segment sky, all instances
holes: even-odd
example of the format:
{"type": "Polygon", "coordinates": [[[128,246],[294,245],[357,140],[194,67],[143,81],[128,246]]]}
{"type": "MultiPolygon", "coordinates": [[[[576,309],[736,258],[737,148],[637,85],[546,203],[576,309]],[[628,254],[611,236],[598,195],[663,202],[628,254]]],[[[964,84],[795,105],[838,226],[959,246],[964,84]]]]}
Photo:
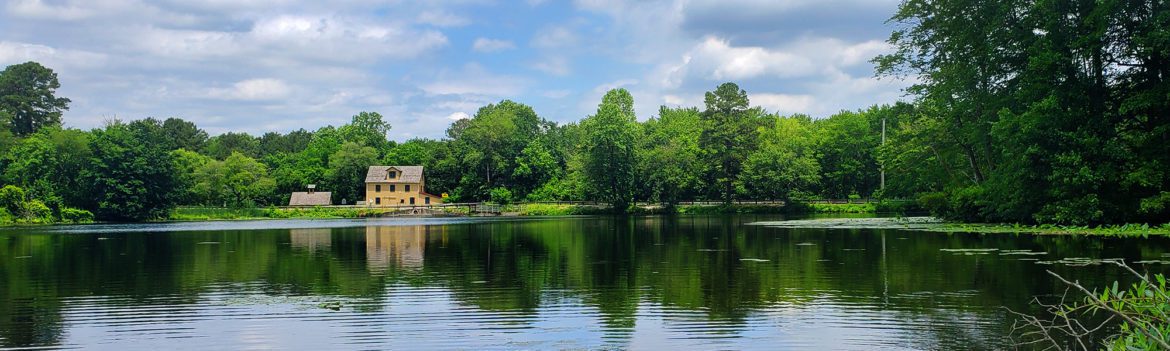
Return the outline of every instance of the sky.
{"type": "Polygon", "coordinates": [[[906,81],[875,77],[870,59],[892,49],[885,41],[894,27],[886,22],[897,7],[898,0],[518,0],[336,0],[332,1],[254,0],[6,0],[0,9],[0,67],[35,60],[59,73],[59,95],[73,100],[63,119],[66,126],[89,129],[111,120],[178,117],[192,121],[213,135],[235,130],[258,134],[345,124],[359,111],[380,112],[392,126],[389,138],[401,141],[416,137],[441,138],[451,121],[472,116],[482,106],[508,99],[532,106],[541,117],[561,123],[575,122],[593,113],[605,91],[619,86],[632,92],[639,121],[655,116],[660,106],[703,107],[703,93],[731,80],[747,91],[752,104],[780,114],[804,113],[820,119],[842,110],[854,110],[904,99],[906,81]]]}

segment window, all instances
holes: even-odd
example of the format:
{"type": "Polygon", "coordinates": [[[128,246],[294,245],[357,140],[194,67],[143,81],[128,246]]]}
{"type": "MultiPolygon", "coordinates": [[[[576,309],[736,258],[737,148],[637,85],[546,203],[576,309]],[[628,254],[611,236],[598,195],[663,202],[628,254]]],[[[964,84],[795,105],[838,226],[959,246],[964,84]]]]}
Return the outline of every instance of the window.
{"type": "Polygon", "coordinates": [[[410,192],[411,190],[411,186],[408,184],[403,187],[405,187],[404,191],[406,192],[410,192]]]}
{"type": "Polygon", "coordinates": [[[400,199],[400,204],[405,202],[404,201],[404,200],[400,199]]]}
{"type": "Polygon", "coordinates": [[[389,171],[388,174],[388,178],[391,179],[396,179],[397,172],[393,171],[389,171]]]}
{"type": "Polygon", "coordinates": [[[380,205],[381,203],[381,198],[375,198],[375,204],[376,204],[380,205]]]}
{"type": "Polygon", "coordinates": [[[424,203],[429,205],[431,202],[431,198],[429,197],[425,197],[424,199],[424,203]]]}
{"type": "Polygon", "coordinates": [[[375,185],[375,191],[377,192],[381,192],[381,185],[375,185]]]}
{"type": "Polygon", "coordinates": [[[390,186],[389,184],[389,191],[392,192],[396,191],[396,185],[391,184],[390,186]]]}
{"type": "Polygon", "coordinates": [[[414,197],[410,197],[409,199],[410,201],[408,202],[412,205],[415,204],[415,199],[414,197]]]}

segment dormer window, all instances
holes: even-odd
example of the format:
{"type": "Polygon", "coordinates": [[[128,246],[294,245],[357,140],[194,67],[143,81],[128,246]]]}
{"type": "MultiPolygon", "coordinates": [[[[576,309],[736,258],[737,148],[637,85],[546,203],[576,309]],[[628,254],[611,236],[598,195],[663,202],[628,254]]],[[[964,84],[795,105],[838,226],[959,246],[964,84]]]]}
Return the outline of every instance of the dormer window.
{"type": "Polygon", "coordinates": [[[396,179],[397,175],[397,172],[392,170],[391,170],[389,171],[388,172],[388,179],[396,179]]]}

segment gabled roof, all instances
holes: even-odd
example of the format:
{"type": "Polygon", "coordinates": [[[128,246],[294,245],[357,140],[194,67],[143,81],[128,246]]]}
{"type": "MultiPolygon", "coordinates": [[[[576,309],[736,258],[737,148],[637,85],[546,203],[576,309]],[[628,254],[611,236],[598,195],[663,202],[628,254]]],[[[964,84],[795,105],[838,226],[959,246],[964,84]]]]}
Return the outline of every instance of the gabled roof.
{"type": "Polygon", "coordinates": [[[326,206],[331,205],[331,192],[315,192],[311,193],[305,192],[293,192],[290,197],[289,206],[326,206]]]}
{"type": "Polygon", "coordinates": [[[388,183],[421,183],[423,175],[423,166],[370,166],[367,173],[365,181],[367,183],[375,182],[388,183]],[[394,179],[388,179],[387,171],[392,168],[397,170],[401,173],[394,179]]]}

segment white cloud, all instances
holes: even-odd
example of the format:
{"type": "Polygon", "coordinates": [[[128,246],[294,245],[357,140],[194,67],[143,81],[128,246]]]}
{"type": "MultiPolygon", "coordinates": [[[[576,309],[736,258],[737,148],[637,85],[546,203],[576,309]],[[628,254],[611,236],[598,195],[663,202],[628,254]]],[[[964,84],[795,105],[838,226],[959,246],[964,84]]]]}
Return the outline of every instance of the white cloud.
{"type": "Polygon", "coordinates": [[[70,21],[82,19],[92,15],[93,11],[73,4],[55,5],[47,4],[41,0],[14,0],[8,3],[7,8],[8,12],[22,17],[31,18],[70,21]]]}
{"type": "Polygon", "coordinates": [[[517,96],[526,84],[524,80],[509,76],[490,73],[478,64],[467,64],[461,70],[455,71],[446,70],[440,73],[435,81],[418,85],[422,90],[431,95],[469,95],[495,97],[504,97],[517,96]]]}
{"type": "Polygon", "coordinates": [[[578,41],[577,35],[567,28],[562,26],[556,26],[543,29],[535,34],[532,39],[531,46],[539,48],[548,48],[571,47],[576,45],[578,41]]]}
{"type": "Polygon", "coordinates": [[[463,26],[472,22],[468,19],[448,12],[433,10],[422,12],[419,16],[416,22],[440,27],[454,27],[463,26]]]}
{"type": "Polygon", "coordinates": [[[569,61],[564,56],[549,56],[532,64],[532,68],[556,76],[564,76],[569,74],[571,70],[569,61]]]}
{"type": "Polygon", "coordinates": [[[751,93],[748,98],[753,106],[760,106],[770,112],[776,112],[781,114],[804,113],[808,113],[814,102],[815,98],[811,95],[804,94],[798,95],[783,94],[763,93],[751,93]]]}
{"type": "Polygon", "coordinates": [[[640,81],[636,79],[620,79],[618,80],[604,83],[597,86],[593,89],[593,92],[599,94],[604,94],[610,90],[630,86],[637,85],[640,81]]]}
{"type": "Polygon", "coordinates": [[[107,58],[105,54],[74,50],[61,50],[44,45],[4,41],[0,41],[0,67],[30,61],[37,61],[56,70],[69,70],[76,67],[99,67],[105,63],[107,58]]]}
{"type": "Polygon", "coordinates": [[[454,112],[447,116],[446,118],[452,121],[457,121],[463,119],[468,119],[472,117],[467,113],[463,112],[454,112]]]}
{"type": "Polygon", "coordinates": [[[493,39],[480,37],[475,40],[472,46],[472,49],[477,52],[488,53],[513,49],[516,47],[514,43],[507,40],[493,39]]]}
{"type": "Polygon", "coordinates": [[[814,64],[805,58],[785,52],[768,50],[761,47],[733,47],[727,41],[712,37],[708,37],[704,40],[691,51],[692,63],[698,65],[710,79],[719,80],[733,80],[754,78],[762,76],[791,77],[806,74],[814,69],[814,64]]]}
{"type": "Polygon", "coordinates": [[[216,98],[230,100],[261,101],[282,99],[288,97],[292,90],[290,86],[281,80],[269,78],[263,78],[261,79],[253,79],[241,81],[233,84],[231,88],[217,88],[211,89],[209,96],[216,98]]]}

